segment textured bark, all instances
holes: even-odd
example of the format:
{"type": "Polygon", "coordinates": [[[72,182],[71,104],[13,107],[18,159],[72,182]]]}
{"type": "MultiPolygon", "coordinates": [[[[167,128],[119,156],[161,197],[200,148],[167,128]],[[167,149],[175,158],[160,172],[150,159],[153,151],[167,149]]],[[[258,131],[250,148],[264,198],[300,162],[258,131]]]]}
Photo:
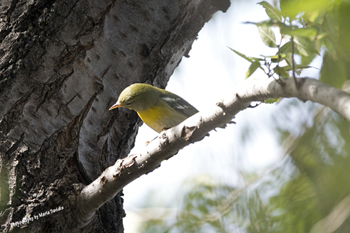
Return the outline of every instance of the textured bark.
{"type": "Polygon", "coordinates": [[[213,13],[219,10],[226,11],[230,2],[226,0],[173,1],[169,0],[143,1],[123,1],[103,0],[99,1],[51,0],[24,1],[18,0],[1,0],[0,5],[0,173],[0,218],[1,232],[13,231],[28,232],[123,232],[122,219],[125,214],[122,205],[121,193],[101,207],[91,223],[83,228],[77,228],[73,212],[77,195],[83,187],[98,177],[100,173],[118,159],[126,156],[134,144],[134,140],[140,121],[135,113],[125,109],[108,113],[108,108],[116,99],[121,91],[131,83],[146,82],[164,88],[173,71],[183,56],[187,54],[200,29],[211,17],[213,13]]]}

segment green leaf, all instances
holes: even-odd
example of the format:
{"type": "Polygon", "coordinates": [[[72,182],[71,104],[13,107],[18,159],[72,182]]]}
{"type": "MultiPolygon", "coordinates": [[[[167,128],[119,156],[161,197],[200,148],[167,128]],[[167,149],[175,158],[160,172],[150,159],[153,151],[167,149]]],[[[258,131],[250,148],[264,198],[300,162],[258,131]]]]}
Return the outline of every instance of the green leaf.
{"type": "Polygon", "coordinates": [[[292,36],[297,36],[306,37],[310,38],[316,36],[317,32],[317,30],[316,29],[311,27],[303,28],[291,28],[287,29],[287,27],[283,27],[282,29],[281,27],[281,34],[284,34],[292,36]]]}
{"type": "Polygon", "coordinates": [[[320,81],[340,89],[345,81],[347,80],[347,74],[346,70],[348,63],[347,63],[343,61],[338,57],[331,54],[327,51],[326,51],[323,57],[323,64],[321,70],[320,81]]]}
{"type": "Polygon", "coordinates": [[[329,35],[325,32],[318,34],[315,39],[318,40],[320,40],[326,37],[327,36],[329,35]]]}
{"type": "Polygon", "coordinates": [[[233,49],[229,47],[228,48],[241,57],[250,62],[252,63],[255,61],[253,59],[241,53],[236,50],[233,49]]]}
{"type": "MultiPolygon", "coordinates": [[[[314,68],[314,67],[306,65],[297,65],[296,63],[295,68],[296,69],[301,69],[314,68]]],[[[292,67],[288,65],[288,66],[285,67],[286,72],[287,71],[292,70],[292,67]]]]}
{"type": "Polygon", "coordinates": [[[273,69],[275,73],[282,77],[288,77],[286,78],[290,77],[285,68],[286,67],[284,67],[277,66],[273,69]]]}
{"type": "Polygon", "coordinates": [[[291,41],[288,42],[284,44],[284,45],[280,47],[279,52],[282,53],[287,53],[287,52],[291,53],[291,41]]]}
{"type": "MultiPolygon", "coordinates": [[[[249,57],[241,53],[236,50],[232,49],[233,48],[228,47],[229,49],[241,57],[248,61],[252,63],[255,62],[260,61],[264,61],[264,59],[255,57],[249,57]]],[[[262,69],[261,66],[260,68],[262,69]]]]}
{"type": "MultiPolygon", "coordinates": [[[[290,75],[286,72],[291,71],[292,71],[292,63],[291,65],[283,66],[284,67],[278,66],[277,66],[273,69],[275,73],[282,77],[290,77],[290,75]]],[[[299,76],[300,74],[302,69],[310,68],[314,68],[313,67],[306,65],[301,65],[295,64],[295,71],[299,76]]]]}
{"type": "Polygon", "coordinates": [[[266,100],[264,100],[264,103],[269,104],[276,103],[274,102],[279,102],[281,98],[270,98],[266,100]]]}
{"type": "Polygon", "coordinates": [[[302,12],[310,13],[319,10],[323,10],[327,9],[332,1],[333,0],[284,0],[280,2],[281,11],[284,16],[287,16],[293,19],[297,15],[302,12]]]}
{"type": "Polygon", "coordinates": [[[251,64],[247,72],[246,73],[246,77],[244,78],[247,78],[251,76],[257,69],[258,68],[260,67],[262,70],[261,64],[260,66],[260,62],[256,61],[252,63],[251,64]]]}
{"type": "Polygon", "coordinates": [[[275,58],[271,58],[271,62],[276,63],[278,63],[282,61],[286,58],[286,54],[282,53],[278,54],[277,54],[273,57],[275,58]]]}
{"type": "Polygon", "coordinates": [[[291,41],[288,42],[284,44],[284,45],[280,47],[279,51],[276,54],[277,57],[278,55],[279,53],[280,55],[280,61],[286,60],[287,63],[290,64],[292,63],[291,48],[291,41]]]}
{"type": "Polygon", "coordinates": [[[298,51],[293,51],[296,52],[294,53],[299,52],[300,55],[306,56],[310,56],[314,53],[318,54],[318,52],[315,48],[315,44],[310,39],[303,37],[296,36],[293,40],[294,40],[294,48],[298,51]]]}
{"type": "Polygon", "coordinates": [[[262,40],[267,46],[272,47],[277,47],[276,42],[275,34],[274,33],[271,28],[265,25],[257,25],[259,32],[260,36],[262,40]]]}
{"type": "Polygon", "coordinates": [[[260,55],[266,58],[274,59],[278,59],[278,54],[270,56],[260,55]]]}
{"type": "Polygon", "coordinates": [[[244,78],[248,78],[250,76],[255,72],[257,68],[259,68],[264,71],[264,70],[261,66],[259,61],[263,61],[264,59],[252,57],[249,57],[229,47],[229,49],[238,55],[251,63],[251,64],[247,72],[246,73],[246,77],[244,78]]]}
{"type": "Polygon", "coordinates": [[[264,7],[266,12],[270,19],[275,20],[273,19],[280,21],[282,21],[282,16],[281,12],[277,9],[275,8],[267,2],[265,1],[264,1],[257,3],[259,4],[263,7],[264,7]]]}
{"type": "Polygon", "coordinates": [[[277,52],[277,54],[270,56],[260,55],[266,58],[270,58],[271,60],[271,62],[276,63],[277,63],[285,59],[286,55],[287,54],[278,54],[277,52]]]}
{"type": "MultiPolygon", "coordinates": [[[[308,13],[309,14],[304,15],[304,17],[307,17],[308,21],[313,22],[317,21],[318,18],[320,18],[320,12],[321,11],[317,10],[316,11],[308,13]]],[[[322,14],[321,16],[323,16],[322,14]]]]}
{"type": "Polygon", "coordinates": [[[283,26],[290,27],[288,26],[287,26],[283,23],[276,20],[269,19],[269,20],[262,21],[258,22],[254,22],[248,21],[242,22],[245,24],[252,24],[258,26],[262,26],[264,25],[269,27],[273,26],[280,27],[285,27],[283,26]]]}
{"type": "Polygon", "coordinates": [[[309,56],[301,56],[301,64],[303,65],[307,65],[311,63],[313,61],[317,54],[315,53],[314,53],[309,56]]]}
{"type": "Polygon", "coordinates": [[[286,61],[289,66],[292,66],[292,62],[293,56],[292,58],[292,53],[290,52],[291,53],[286,53],[285,61],[286,61]]]}

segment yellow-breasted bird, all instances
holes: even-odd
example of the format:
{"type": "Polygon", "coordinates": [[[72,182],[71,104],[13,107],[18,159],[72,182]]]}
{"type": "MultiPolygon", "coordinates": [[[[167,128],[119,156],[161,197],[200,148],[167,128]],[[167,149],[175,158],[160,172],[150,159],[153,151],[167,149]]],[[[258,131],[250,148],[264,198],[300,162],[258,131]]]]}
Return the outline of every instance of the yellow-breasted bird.
{"type": "Polygon", "coordinates": [[[123,90],[118,99],[118,100],[109,110],[120,107],[124,107],[135,110],[142,120],[145,123],[154,130],[159,133],[163,130],[173,127],[177,125],[189,117],[198,112],[198,110],[182,98],[177,95],[162,89],[147,84],[137,83],[129,86],[123,90]]]}

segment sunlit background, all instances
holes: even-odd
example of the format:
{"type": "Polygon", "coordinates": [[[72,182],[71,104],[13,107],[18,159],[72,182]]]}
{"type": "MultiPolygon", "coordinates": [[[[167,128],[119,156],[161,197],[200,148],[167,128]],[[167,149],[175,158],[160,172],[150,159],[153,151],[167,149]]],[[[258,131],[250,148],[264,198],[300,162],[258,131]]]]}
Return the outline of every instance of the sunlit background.
{"type": "MultiPolygon", "coordinates": [[[[264,209],[262,204],[278,193],[283,192],[284,182],[293,179],[298,172],[289,154],[296,142],[298,137],[314,124],[314,114],[322,108],[318,104],[306,103],[291,99],[285,99],[276,104],[263,104],[256,108],[244,110],[238,114],[234,120],[237,124],[231,124],[225,129],[210,132],[210,136],[185,148],[168,161],[164,161],[159,168],[149,174],[143,176],[128,185],[124,190],[125,207],[127,216],[124,220],[125,232],[166,232],[167,226],[179,222],[184,211],[192,209],[183,203],[191,203],[190,196],[193,190],[204,188],[204,192],[211,193],[213,187],[222,187],[215,195],[223,195],[222,201],[227,198],[228,204],[219,203],[223,210],[218,210],[218,216],[212,213],[209,206],[207,211],[210,218],[221,218],[220,215],[240,211],[243,216],[232,216],[235,220],[225,226],[226,232],[248,232],[244,216],[252,221],[253,216],[232,203],[245,191],[246,202],[253,195],[257,208],[264,209]],[[259,188],[259,196],[256,189],[262,183],[274,184],[259,188]],[[160,228],[149,226],[150,222],[159,224],[160,228]]],[[[268,19],[265,10],[254,0],[233,1],[227,13],[217,12],[200,32],[190,51],[190,58],[184,58],[170,79],[166,89],[181,96],[193,105],[199,110],[203,110],[213,105],[227,93],[232,92],[244,79],[249,63],[231,51],[229,47],[249,56],[274,55],[276,51],[264,45],[261,40],[256,25],[243,23],[247,21],[257,22],[268,19]]],[[[144,124],[139,130],[134,151],[142,149],[146,142],[154,138],[158,134],[144,124]]],[[[322,60],[320,56],[313,61],[312,66],[317,68],[305,70],[303,75],[317,78],[322,60]]],[[[207,230],[201,232],[221,232],[209,218],[207,230]]],[[[250,79],[266,78],[262,71],[257,71],[250,79]]],[[[282,213],[277,211],[268,215],[277,217],[282,213]]],[[[196,197],[198,208],[201,197],[196,197]]],[[[256,230],[251,232],[265,232],[256,230]]],[[[177,230],[169,232],[182,232],[177,230]]]]}

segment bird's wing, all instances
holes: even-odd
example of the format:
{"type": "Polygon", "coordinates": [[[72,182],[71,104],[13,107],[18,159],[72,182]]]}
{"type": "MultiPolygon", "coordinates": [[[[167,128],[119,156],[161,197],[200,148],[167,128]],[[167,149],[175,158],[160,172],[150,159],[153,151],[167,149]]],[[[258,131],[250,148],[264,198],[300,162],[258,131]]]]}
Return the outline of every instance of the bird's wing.
{"type": "Polygon", "coordinates": [[[192,116],[193,115],[199,111],[185,100],[179,96],[170,92],[165,93],[167,94],[162,94],[160,97],[166,102],[174,109],[175,109],[188,117],[192,116]]]}

